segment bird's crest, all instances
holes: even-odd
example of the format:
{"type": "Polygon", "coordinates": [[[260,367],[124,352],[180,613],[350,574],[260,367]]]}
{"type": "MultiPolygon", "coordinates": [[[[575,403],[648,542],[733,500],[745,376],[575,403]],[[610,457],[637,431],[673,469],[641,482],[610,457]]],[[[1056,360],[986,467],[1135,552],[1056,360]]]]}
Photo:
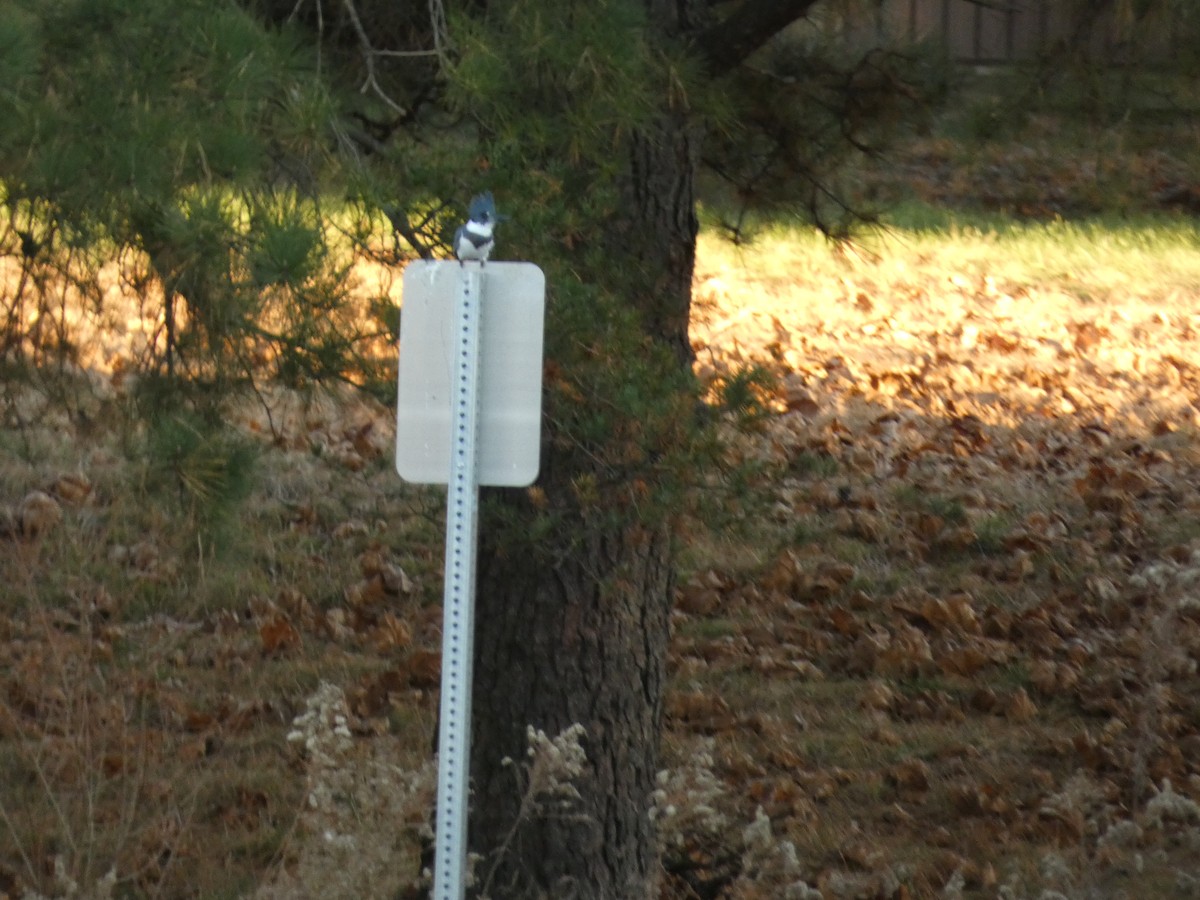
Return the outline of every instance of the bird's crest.
{"type": "Polygon", "coordinates": [[[491,192],[487,191],[472,198],[469,205],[469,218],[474,221],[483,223],[496,221],[497,215],[494,199],[491,192]]]}
{"type": "Polygon", "coordinates": [[[497,211],[492,192],[486,191],[473,197],[469,205],[468,212],[470,219],[477,222],[489,222],[493,224],[508,221],[510,217],[497,211]]]}

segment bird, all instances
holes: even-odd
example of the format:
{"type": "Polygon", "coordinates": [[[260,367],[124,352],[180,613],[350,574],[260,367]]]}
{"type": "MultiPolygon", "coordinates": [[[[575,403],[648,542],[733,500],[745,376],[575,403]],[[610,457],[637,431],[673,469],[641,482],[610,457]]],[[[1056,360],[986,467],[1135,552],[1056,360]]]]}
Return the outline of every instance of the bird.
{"type": "Polygon", "coordinates": [[[17,229],[16,233],[20,239],[20,247],[22,255],[25,259],[30,260],[37,256],[37,255],[44,246],[44,242],[37,240],[32,233],[21,229],[17,229]]]}
{"type": "Polygon", "coordinates": [[[453,250],[460,262],[473,261],[486,262],[495,245],[494,232],[495,225],[507,217],[497,213],[492,193],[488,191],[472,197],[468,211],[468,220],[456,230],[453,242],[453,250]]]}

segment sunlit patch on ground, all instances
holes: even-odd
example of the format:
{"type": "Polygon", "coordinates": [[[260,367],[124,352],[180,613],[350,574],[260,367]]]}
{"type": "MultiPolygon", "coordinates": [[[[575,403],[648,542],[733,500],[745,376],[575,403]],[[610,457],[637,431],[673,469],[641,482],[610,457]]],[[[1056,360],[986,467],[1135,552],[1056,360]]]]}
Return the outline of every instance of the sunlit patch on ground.
{"type": "Polygon", "coordinates": [[[711,376],[754,359],[765,360],[778,378],[770,423],[737,443],[745,457],[767,465],[770,508],[747,513],[747,539],[697,543],[676,616],[670,748],[681,767],[701,758],[742,799],[742,821],[763,807],[775,828],[774,876],[760,884],[699,841],[667,863],[680,898],[718,880],[740,897],[770,897],[801,879],[835,897],[1033,897],[1048,889],[1069,897],[1163,896],[1194,889],[1200,768],[1180,747],[1200,742],[1197,669],[1200,625],[1193,612],[1200,569],[1199,429],[1200,242],[1191,222],[1164,225],[1108,231],[1064,224],[946,234],[892,232],[848,254],[808,237],[773,234],[740,251],[706,238],[697,272],[694,338],[698,372],[711,376]],[[1152,811],[1173,806],[1183,790],[1174,821],[1152,811]],[[783,866],[789,839],[801,864],[783,866]]]}
{"type": "MultiPolygon", "coordinates": [[[[692,325],[698,372],[709,378],[759,359],[777,376],[761,428],[729,435],[728,454],[760,466],[750,494],[732,499],[727,533],[689,524],[675,618],[661,788],[654,810],[663,835],[663,898],[904,897],[1170,896],[1195,889],[1200,796],[1200,525],[1199,389],[1200,253],[1194,228],[1178,220],[1143,231],[1057,224],[945,233],[897,230],[839,249],[806,232],[776,229],[740,250],[702,235],[692,325]]],[[[265,389],[230,414],[261,450],[255,491],[223,520],[202,520],[172,492],[152,489],[157,472],[132,434],[68,416],[27,417],[3,434],[7,455],[0,471],[0,575],[14,596],[0,628],[0,754],[21,788],[4,794],[0,887],[34,883],[63,895],[73,881],[99,893],[114,863],[124,886],[148,893],[283,896],[317,871],[358,896],[418,883],[438,668],[440,495],[401,484],[391,467],[392,411],[341,387],[307,392],[265,389]]],[[[79,330],[77,364],[106,387],[153,344],[163,324],[129,297],[105,294],[104,316],[68,310],[61,320],[79,330]]],[[[386,270],[362,274],[369,291],[393,289],[386,270]]],[[[100,285],[117,293],[130,277],[101,271],[100,285]]]]}

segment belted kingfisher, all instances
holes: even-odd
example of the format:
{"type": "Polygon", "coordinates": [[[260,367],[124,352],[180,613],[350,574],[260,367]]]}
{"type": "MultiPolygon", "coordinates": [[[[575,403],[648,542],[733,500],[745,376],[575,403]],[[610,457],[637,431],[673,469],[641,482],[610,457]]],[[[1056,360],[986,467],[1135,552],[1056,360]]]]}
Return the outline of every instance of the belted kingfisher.
{"type": "Polygon", "coordinates": [[[495,245],[494,226],[505,217],[497,213],[492,193],[489,191],[475,196],[470,202],[468,221],[456,230],[453,242],[453,249],[456,256],[460,261],[475,260],[485,262],[495,245]]]}

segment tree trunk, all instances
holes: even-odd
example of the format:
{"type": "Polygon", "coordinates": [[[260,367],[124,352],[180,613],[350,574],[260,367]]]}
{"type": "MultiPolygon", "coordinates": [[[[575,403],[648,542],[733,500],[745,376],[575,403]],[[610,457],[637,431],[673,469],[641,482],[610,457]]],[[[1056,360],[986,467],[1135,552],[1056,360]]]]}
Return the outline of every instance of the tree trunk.
{"type": "Polygon", "coordinates": [[[473,753],[472,847],[485,856],[476,871],[489,898],[569,898],[607,900],[651,897],[657,859],[648,809],[656,771],[672,573],[667,529],[648,530],[637,526],[612,526],[581,522],[578,546],[564,547],[556,564],[545,558],[538,563],[488,554],[478,595],[479,644],[476,659],[473,753]],[[520,767],[526,760],[526,727],[532,726],[554,737],[578,722],[585,728],[581,743],[588,757],[583,777],[574,781],[579,800],[560,805],[551,791],[533,797],[520,767]],[[517,765],[502,765],[505,756],[517,765]]]}
{"type": "Polygon", "coordinates": [[[645,332],[652,338],[666,343],[674,352],[682,365],[690,365],[693,355],[687,334],[698,227],[694,196],[694,177],[697,165],[699,139],[695,127],[682,115],[664,117],[657,128],[635,135],[630,142],[630,174],[626,182],[625,205],[630,214],[620,238],[626,259],[631,256],[638,262],[638,271],[648,274],[645,292],[638,298],[645,317],[645,332]]]}
{"type": "MultiPolygon", "coordinates": [[[[658,865],[653,824],[648,816],[657,767],[673,577],[670,523],[661,517],[646,522],[635,493],[658,489],[654,475],[632,467],[622,471],[614,489],[581,501],[577,483],[595,463],[550,433],[544,442],[539,504],[519,492],[490,492],[488,502],[502,507],[503,526],[493,514],[482,523],[477,595],[477,640],[473,701],[471,847],[484,858],[476,868],[480,892],[492,900],[539,898],[595,900],[645,900],[653,895],[658,865]],[[529,797],[519,766],[526,761],[526,729],[531,726],[553,737],[577,723],[584,727],[585,771],[574,783],[580,796],[564,809],[547,797],[529,797]],[[523,551],[513,533],[533,534],[546,508],[559,511],[558,527],[523,551]]],[[[627,284],[629,271],[640,272],[635,297],[646,336],[671,349],[679,367],[691,362],[687,328],[696,234],[693,189],[695,155],[686,121],[671,117],[657,130],[631,138],[623,214],[607,235],[619,284],[627,284]]],[[[612,466],[605,466],[603,476],[612,483],[612,466]]]]}

